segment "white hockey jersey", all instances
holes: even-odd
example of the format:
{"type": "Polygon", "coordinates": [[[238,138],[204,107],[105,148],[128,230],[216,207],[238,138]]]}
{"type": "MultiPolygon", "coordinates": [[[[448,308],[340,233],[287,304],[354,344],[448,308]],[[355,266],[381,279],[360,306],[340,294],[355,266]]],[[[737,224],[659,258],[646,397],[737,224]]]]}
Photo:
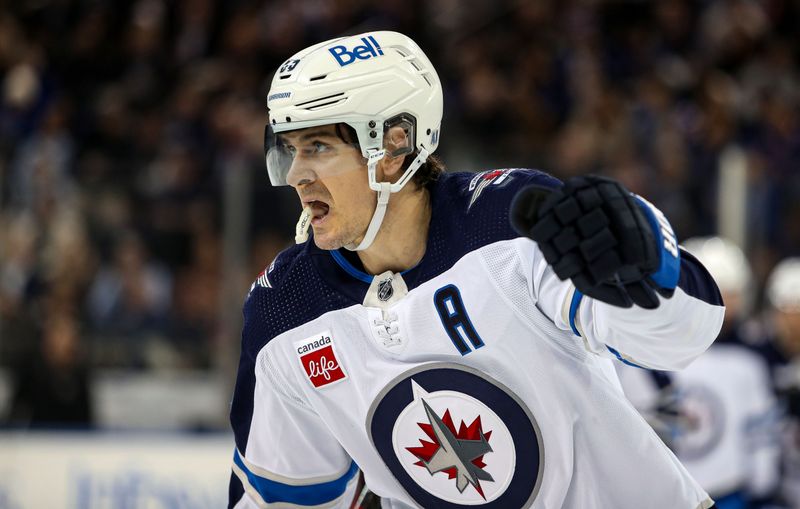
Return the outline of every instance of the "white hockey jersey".
{"type": "Polygon", "coordinates": [[[508,222],[508,207],[515,192],[527,184],[559,185],[554,178],[532,170],[501,170],[476,174],[445,174],[431,187],[432,215],[426,254],[418,265],[402,273],[373,276],[363,273],[338,251],[321,251],[311,241],[283,252],[253,286],[245,304],[242,353],[231,413],[236,442],[229,507],[350,507],[360,469],[370,489],[382,498],[384,507],[578,508],[583,509],[666,508],[707,509],[713,503],[625,398],[609,358],[661,369],[681,369],[707,348],[719,330],[724,312],[714,281],[696,260],[682,252],[680,281],[673,297],[654,310],[616,308],[580,295],[569,282],[556,277],[533,242],[514,233],[508,222]]]}
{"type": "MultiPolygon", "coordinates": [[[[769,375],[766,364],[757,353],[742,344],[725,342],[715,344],[693,364],[680,372],[658,375],[669,378],[666,389],[674,401],[670,409],[676,413],[666,418],[671,438],[671,446],[685,467],[702,486],[717,498],[718,507],[741,507],[743,499],[763,497],[771,493],[778,481],[778,448],[775,440],[777,409],[770,385],[769,375]]],[[[652,372],[625,366],[617,366],[624,391],[634,405],[643,415],[658,419],[661,391],[652,372]]]]}

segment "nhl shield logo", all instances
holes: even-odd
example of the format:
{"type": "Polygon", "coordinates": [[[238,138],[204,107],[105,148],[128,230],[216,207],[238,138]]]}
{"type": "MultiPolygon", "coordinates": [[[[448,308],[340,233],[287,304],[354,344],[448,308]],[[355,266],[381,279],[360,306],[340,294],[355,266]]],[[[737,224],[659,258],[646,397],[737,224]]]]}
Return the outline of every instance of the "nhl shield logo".
{"type": "Polygon", "coordinates": [[[544,454],[539,427],[531,413],[517,397],[505,387],[477,370],[456,364],[435,363],[409,371],[388,385],[372,405],[366,423],[372,442],[387,466],[406,490],[421,507],[527,507],[532,504],[540,488],[544,462],[544,454]]]}
{"type": "Polygon", "coordinates": [[[394,293],[394,290],[392,284],[393,281],[391,277],[389,277],[380,282],[378,290],[378,297],[380,301],[385,302],[391,299],[394,293]]]}

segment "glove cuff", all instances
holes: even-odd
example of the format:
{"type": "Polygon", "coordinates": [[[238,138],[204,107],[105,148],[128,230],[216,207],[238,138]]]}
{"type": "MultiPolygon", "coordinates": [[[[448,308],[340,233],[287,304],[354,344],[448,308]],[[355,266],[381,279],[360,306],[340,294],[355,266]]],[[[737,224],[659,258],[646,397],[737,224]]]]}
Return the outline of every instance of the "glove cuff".
{"type": "Polygon", "coordinates": [[[650,279],[661,288],[668,290],[674,290],[678,283],[680,272],[680,253],[674,232],[668,220],[660,210],[642,197],[632,193],[637,203],[647,219],[656,239],[657,248],[659,252],[659,267],[655,272],[649,275],[650,279]]]}

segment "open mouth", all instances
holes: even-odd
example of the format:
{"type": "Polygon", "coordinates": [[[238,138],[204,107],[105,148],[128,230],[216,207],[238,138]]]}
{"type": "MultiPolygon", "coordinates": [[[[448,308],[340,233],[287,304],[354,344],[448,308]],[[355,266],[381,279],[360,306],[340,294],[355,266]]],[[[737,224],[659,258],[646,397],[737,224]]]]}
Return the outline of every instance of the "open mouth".
{"type": "Polygon", "coordinates": [[[311,224],[316,226],[317,225],[324,221],[328,214],[330,209],[329,205],[326,203],[318,200],[314,200],[316,201],[307,202],[307,205],[311,207],[311,211],[312,215],[311,224]]]}

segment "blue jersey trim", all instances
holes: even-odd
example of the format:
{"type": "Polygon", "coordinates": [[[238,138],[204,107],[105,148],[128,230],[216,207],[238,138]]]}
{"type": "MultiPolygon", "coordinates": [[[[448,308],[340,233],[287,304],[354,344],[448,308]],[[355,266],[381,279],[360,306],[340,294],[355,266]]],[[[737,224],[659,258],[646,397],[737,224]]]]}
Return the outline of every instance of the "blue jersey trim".
{"type": "Polygon", "coordinates": [[[583,294],[579,290],[575,289],[572,298],[570,305],[569,312],[569,324],[574,334],[580,337],[581,335],[578,330],[575,323],[575,319],[581,300],[582,302],[583,294]]]}
{"type": "Polygon", "coordinates": [[[341,267],[349,274],[355,278],[366,283],[371,284],[374,277],[361,271],[352,266],[342,254],[337,250],[331,250],[330,254],[340,267],[341,267]]]}
{"type": "Polygon", "coordinates": [[[606,345],[607,349],[613,354],[617,357],[618,360],[627,365],[643,369],[648,369],[641,366],[639,365],[629,361],[623,358],[619,351],[608,345],[606,345]]]}
{"type": "Polygon", "coordinates": [[[348,484],[358,471],[358,465],[353,461],[347,471],[337,479],[323,483],[307,485],[291,485],[278,482],[256,475],[247,468],[239,454],[238,449],[234,453],[234,462],[246,475],[250,484],[256,489],[264,501],[268,503],[277,503],[281,502],[309,506],[320,505],[334,500],[342,495],[346,490],[348,484]]]}
{"type": "Polygon", "coordinates": [[[681,270],[680,251],[677,246],[671,227],[659,210],[660,217],[663,221],[659,221],[653,208],[638,196],[634,195],[638,205],[647,218],[656,240],[660,255],[659,268],[650,276],[653,281],[662,288],[669,289],[673,289],[677,286],[681,270]],[[665,236],[665,228],[672,237],[668,240],[665,236]],[[671,245],[671,250],[666,247],[671,245]]]}

